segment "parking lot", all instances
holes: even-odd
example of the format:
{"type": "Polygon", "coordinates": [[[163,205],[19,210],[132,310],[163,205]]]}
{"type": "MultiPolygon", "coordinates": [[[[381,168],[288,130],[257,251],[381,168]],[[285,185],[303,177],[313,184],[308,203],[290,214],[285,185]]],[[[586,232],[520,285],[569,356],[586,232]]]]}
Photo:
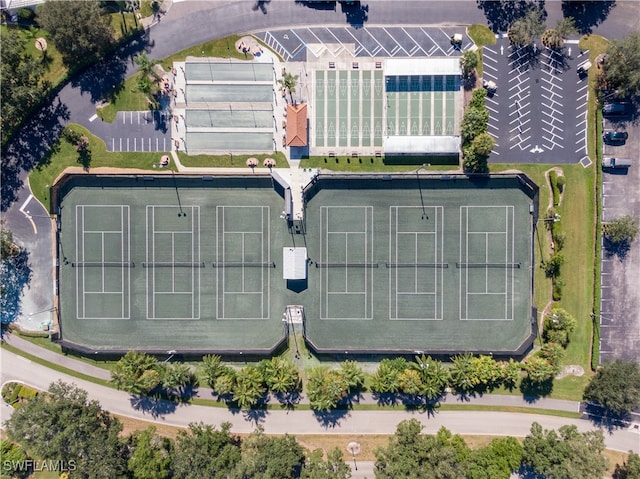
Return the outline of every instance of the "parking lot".
{"type": "Polygon", "coordinates": [[[263,31],[254,35],[274,50],[286,61],[311,61],[322,55],[330,55],[337,56],[346,51],[354,53],[356,57],[458,56],[461,50],[469,48],[472,44],[463,27],[425,27],[410,26],[406,27],[368,27],[357,29],[346,27],[327,27],[299,28],[263,31]],[[461,34],[463,39],[460,51],[452,46],[450,38],[455,34],[461,34]]]}
{"type": "MultiPolygon", "coordinates": [[[[600,349],[600,364],[617,359],[632,361],[640,361],[640,271],[640,240],[635,241],[625,256],[609,255],[603,247],[601,284],[600,349]]],[[[623,215],[631,215],[640,220],[640,166],[638,155],[640,148],[640,126],[635,126],[626,121],[616,123],[605,120],[604,130],[628,131],[629,137],[624,145],[603,145],[603,157],[630,158],[634,163],[627,169],[605,171],[603,175],[603,223],[623,215]]]]}
{"type": "Polygon", "coordinates": [[[486,103],[490,113],[489,132],[495,139],[496,144],[491,156],[491,162],[508,163],[576,163],[586,156],[586,124],[588,87],[587,80],[577,75],[575,68],[588,59],[588,52],[581,52],[575,44],[568,44],[562,54],[542,47],[512,49],[507,38],[500,38],[494,46],[483,48],[484,79],[494,81],[498,87],[496,93],[488,97],[486,103]]]}
{"type": "Polygon", "coordinates": [[[164,152],[172,150],[171,136],[169,128],[170,117],[165,112],[155,111],[118,111],[115,121],[111,123],[103,122],[95,118],[91,119],[89,127],[92,132],[104,140],[107,151],[147,152],[152,151],[164,152]]]}

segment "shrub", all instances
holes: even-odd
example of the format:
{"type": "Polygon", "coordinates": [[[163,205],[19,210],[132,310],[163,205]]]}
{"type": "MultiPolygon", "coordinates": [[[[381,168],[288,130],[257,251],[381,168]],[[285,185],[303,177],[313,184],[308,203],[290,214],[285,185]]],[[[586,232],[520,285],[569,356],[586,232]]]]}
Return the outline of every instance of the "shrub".
{"type": "Polygon", "coordinates": [[[561,252],[557,251],[551,257],[545,264],[545,272],[547,277],[551,278],[555,278],[559,276],[561,267],[564,263],[564,256],[561,252]]]}
{"type": "Polygon", "coordinates": [[[560,301],[562,298],[562,289],[563,285],[558,281],[554,281],[553,284],[553,294],[552,292],[553,301],[560,301]]]}
{"type": "Polygon", "coordinates": [[[471,99],[469,104],[469,108],[485,109],[486,91],[484,88],[477,88],[473,90],[471,99]]]}
{"type": "Polygon", "coordinates": [[[569,341],[569,334],[575,330],[576,326],[576,321],[574,317],[562,308],[555,308],[545,317],[543,337],[546,343],[555,343],[560,345],[566,347],[569,341]]]}
{"type": "Polygon", "coordinates": [[[564,176],[558,176],[556,180],[556,182],[557,186],[561,193],[564,189],[565,181],[566,181],[564,176]]]}

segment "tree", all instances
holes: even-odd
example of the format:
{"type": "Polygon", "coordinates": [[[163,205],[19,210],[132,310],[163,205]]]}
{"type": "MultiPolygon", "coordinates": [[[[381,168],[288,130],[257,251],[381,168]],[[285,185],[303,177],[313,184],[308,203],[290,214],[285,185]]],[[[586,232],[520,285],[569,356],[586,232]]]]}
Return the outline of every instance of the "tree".
{"type": "Polygon", "coordinates": [[[27,476],[28,472],[23,470],[29,457],[24,449],[18,444],[2,439],[0,442],[0,456],[2,459],[2,478],[8,477],[15,478],[22,478],[27,476]]]}
{"type": "Polygon", "coordinates": [[[236,382],[236,371],[230,368],[224,373],[218,377],[213,388],[216,393],[221,396],[231,395],[234,390],[236,382]]]}
{"type": "Polygon", "coordinates": [[[346,381],[338,371],[330,370],[325,367],[317,367],[310,370],[308,375],[307,392],[311,409],[319,411],[325,411],[335,408],[340,400],[346,396],[348,388],[346,381]]]}
{"type": "Polygon", "coordinates": [[[377,479],[391,479],[417,477],[447,479],[452,478],[466,477],[466,462],[465,458],[468,454],[468,449],[462,439],[458,436],[452,436],[448,430],[442,428],[436,436],[421,435],[422,425],[415,418],[398,424],[396,431],[389,440],[387,446],[375,450],[376,461],[374,471],[377,479]]]}
{"type": "Polygon", "coordinates": [[[463,142],[468,143],[472,141],[477,136],[487,131],[487,126],[489,118],[489,113],[487,109],[469,108],[465,112],[461,124],[461,133],[463,138],[463,142]]]}
{"type": "Polygon", "coordinates": [[[493,149],[495,145],[495,140],[488,132],[484,132],[479,134],[474,138],[472,142],[472,146],[477,154],[484,156],[488,156],[493,149]]]}
{"type": "Polygon", "coordinates": [[[606,460],[602,454],[605,448],[603,434],[601,430],[580,433],[575,425],[559,427],[558,432],[554,430],[543,430],[540,424],[534,422],[531,427],[529,435],[523,441],[523,464],[531,468],[538,474],[544,477],[560,478],[569,478],[599,479],[603,477],[607,467],[606,460]]]}
{"type": "Polygon", "coordinates": [[[478,383],[478,379],[474,369],[473,356],[469,353],[464,353],[466,354],[454,356],[452,366],[450,369],[451,385],[457,390],[464,393],[472,391],[478,383]]]}
{"type": "Polygon", "coordinates": [[[241,458],[234,471],[230,476],[233,479],[291,479],[299,477],[304,461],[304,453],[302,448],[296,441],[295,437],[288,435],[281,437],[267,437],[260,426],[256,431],[252,433],[242,442],[241,451],[241,458]]]}
{"type": "Polygon", "coordinates": [[[577,323],[574,317],[565,310],[561,308],[554,308],[545,316],[543,337],[546,342],[559,344],[563,347],[567,346],[569,342],[569,334],[575,330],[577,323]]]}
{"type": "Polygon", "coordinates": [[[375,374],[373,374],[371,388],[372,392],[379,394],[396,393],[400,391],[399,376],[407,367],[407,361],[403,358],[398,358],[392,359],[386,358],[381,361],[375,374]]]}
{"type": "Polygon", "coordinates": [[[544,46],[550,49],[558,50],[563,47],[565,38],[571,34],[576,32],[575,23],[573,18],[570,17],[559,20],[554,28],[550,28],[544,31],[541,37],[541,41],[544,46]]]}
{"type": "Polygon", "coordinates": [[[553,369],[553,375],[555,376],[561,372],[561,362],[564,357],[565,353],[563,346],[557,343],[551,342],[545,344],[537,354],[549,363],[553,369]]]}
{"type": "Polygon", "coordinates": [[[603,233],[609,242],[616,245],[623,244],[629,244],[633,242],[638,235],[638,225],[635,217],[627,215],[623,216],[620,216],[605,224],[603,233]]]}
{"type": "Polygon", "coordinates": [[[468,106],[470,108],[476,108],[482,110],[486,109],[486,97],[487,91],[483,88],[477,88],[473,90],[471,99],[468,106]]]}
{"type": "Polygon", "coordinates": [[[0,78],[2,78],[2,87],[0,91],[0,129],[3,133],[2,138],[2,144],[4,145],[18,126],[22,123],[28,114],[42,100],[44,92],[48,89],[48,84],[41,84],[43,69],[42,63],[35,59],[25,51],[25,43],[18,34],[8,34],[6,28],[0,35],[2,47],[0,51],[0,78]]]}
{"type": "Polygon", "coordinates": [[[365,376],[364,372],[357,362],[352,360],[345,360],[340,367],[340,373],[346,384],[349,392],[355,392],[359,390],[364,386],[365,376]]]}
{"type": "Polygon", "coordinates": [[[521,464],[523,453],[523,448],[516,438],[510,437],[506,437],[493,440],[485,447],[473,451],[469,462],[468,479],[509,479],[513,473],[519,469],[521,464]]]}
{"type": "Polygon", "coordinates": [[[22,404],[20,408],[15,409],[11,417],[6,423],[7,433],[10,439],[21,444],[35,456],[43,458],[54,458],[68,464],[75,463],[76,469],[74,473],[77,477],[90,479],[105,479],[125,477],[128,452],[119,437],[122,427],[121,423],[102,409],[97,401],[89,400],[87,392],[72,385],[59,381],[50,385],[47,393],[40,394],[22,404]]]}
{"type": "Polygon", "coordinates": [[[158,367],[156,358],[147,354],[134,351],[129,351],[116,363],[111,373],[112,381],[117,388],[135,394],[145,394],[154,389],[160,382],[160,375],[157,369],[158,367]]]}
{"type": "Polygon", "coordinates": [[[300,75],[294,75],[288,72],[282,78],[277,81],[282,85],[283,89],[284,88],[288,91],[293,104],[293,98],[292,94],[296,91],[295,90],[299,76],[300,75]]]}
{"type": "Polygon", "coordinates": [[[173,445],[170,439],[161,437],[156,434],[156,428],[151,426],[142,431],[135,431],[130,437],[131,456],[128,462],[128,467],[135,479],[167,479],[171,477],[171,464],[172,462],[171,453],[173,445]]]}
{"type": "Polygon", "coordinates": [[[340,449],[336,447],[327,453],[327,461],[323,460],[323,453],[322,449],[316,449],[309,454],[302,470],[301,479],[349,479],[351,476],[351,469],[344,461],[343,455],[340,449]]]}
{"type": "Polygon", "coordinates": [[[229,433],[231,427],[231,423],[223,423],[218,430],[211,426],[200,423],[191,423],[188,431],[180,430],[176,439],[173,466],[174,464],[174,476],[183,479],[227,479],[241,459],[240,440],[229,433]]]}
{"type": "Polygon", "coordinates": [[[483,388],[488,388],[496,386],[502,377],[502,370],[499,364],[494,360],[492,356],[484,355],[474,356],[472,360],[472,365],[474,370],[474,374],[476,378],[477,384],[483,388]]]}
{"type": "Polygon", "coordinates": [[[467,78],[471,77],[473,73],[479,64],[479,60],[477,52],[472,50],[467,50],[462,53],[460,58],[460,62],[462,73],[463,78],[467,78]]]}
{"type": "Polygon", "coordinates": [[[220,355],[207,355],[202,358],[202,362],[199,369],[199,374],[201,378],[210,388],[214,389],[216,381],[220,376],[226,372],[227,367],[223,364],[220,355]]]}
{"type": "Polygon", "coordinates": [[[421,379],[419,372],[414,369],[406,369],[401,373],[399,374],[398,379],[400,389],[403,393],[413,395],[420,395],[424,389],[424,385],[421,379]]]}
{"type": "Polygon", "coordinates": [[[502,372],[502,381],[505,387],[510,389],[516,386],[521,377],[522,365],[510,358],[509,362],[501,362],[502,372]]]}
{"type": "Polygon", "coordinates": [[[154,69],[154,66],[158,63],[157,60],[149,58],[147,54],[144,51],[134,57],[134,60],[139,69],[145,76],[149,77],[158,82],[161,78],[154,69]]]}
{"type": "Polygon", "coordinates": [[[176,394],[181,397],[187,387],[195,384],[196,380],[195,376],[189,365],[182,363],[158,363],[159,369],[160,383],[162,387],[172,393],[178,393],[176,394]]]}
{"type": "Polygon", "coordinates": [[[249,409],[261,398],[265,391],[263,376],[257,368],[252,366],[248,366],[240,370],[236,375],[235,380],[235,384],[233,388],[233,399],[241,409],[249,409]]]}
{"type": "Polygon", "coordinates": [[[552,378],[555,373],[555,368],[545,359],[538,356],[534,356],[529,359],[525,365],[525,369],[528,374],[528,378],[535,383],[542,383],[552,378]]]}
{"type": "Polygon", "coordinates": [[[261,361],[262,366],[260,368],[266,383],[269,390],[278,393],[292,393],[300,390],[301,383],[298,370],[291,360],[275,357],[268,360],[261,361]]]}
{"type": "Polygon", "coordinates": [[[560,251],[556,251],[545,264],[545,273],[548,278],[555,278],[560,275],[560,270],[564,262],[564,254],[560,251]]]}
{"type": "Polygon", "coordinates": [[[640,366],[635,362],[626,362],[617,360],[605,364],[590,381],[584,392],[583,399],[587,401],[597,403],[614,415],[625,416],[628,412],[640,407],[640,366]]]}
{"type": "Polygon", "coordinates": [[[533,8],[526,13],[523,17],[513,22],[509,28],[507,33],[509,40],[514,47],[524,47],[532,45],[537,37],[542,34],[545,29],[543,18],[543,11],[538,8],[533,8]]]}
{"type": "Polygon", "coordinates": [[[463,153],[463,168],[465,172],[474,173],[487,173],[488,171],[487,155],[483,155],[477,152],[473,143],[465,145],[462,149],[463,153]]]}
{"type": "Polygon", "coordinates": [[[422,389],[421,394],[430,400],[437,399],[444,391],[447,385],[449,378],[449,372],[441,363],[424,354],[415,357],[415,361],[409,366],[419,372],[422,385],[422,389]]]}
{"type": "Polygon", "coordinates": [[[111,26],[109,17],[104,15],[98,2],[72,1],[47,1],[37,9],[37,20],[42,27],[50,33],[52,41],[62,56],[64,64],[71,68],[91,60],[100,59],[112,45],[114,40],[114,31],[111,26]]]}
{"type": "Polygon", "coordinates": [[[614,471],[613,479],[636,479],[640,478],[640,455],[637,454],[629,450],[629,455],[627,461],[622,464],[623,465],[617,464],[614,471]]]}
{"type": "Polygon", "coordinates": [[[640,33],[635,32],[621,39],[613,40],[608,44],[607,53],[609,57],[609,61],[603,65],[607,86],[611,89],[616,90],[619,97],[628,97],[632,98],[640,94],[640,33]]]}

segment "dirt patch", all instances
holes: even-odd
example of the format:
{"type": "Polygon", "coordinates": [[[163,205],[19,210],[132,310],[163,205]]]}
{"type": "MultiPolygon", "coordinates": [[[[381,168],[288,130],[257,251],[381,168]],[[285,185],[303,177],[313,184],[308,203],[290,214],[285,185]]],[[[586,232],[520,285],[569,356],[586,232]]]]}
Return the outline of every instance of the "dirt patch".
{"type": "Polygon", "coordinates": [[[579,365],[566,365],[563,369],[556,377],[556,379],[561,379],[570,375],[577,376],[584,376],[585,372],[583,367],[579,365]]]}

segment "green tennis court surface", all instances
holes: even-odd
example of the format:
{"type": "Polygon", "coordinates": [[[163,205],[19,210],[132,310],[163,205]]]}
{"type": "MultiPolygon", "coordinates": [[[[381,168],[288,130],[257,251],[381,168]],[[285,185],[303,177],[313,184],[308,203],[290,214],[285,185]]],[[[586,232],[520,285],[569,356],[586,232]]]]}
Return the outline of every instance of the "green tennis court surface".
{"type": "Polygon", "coordinates": [[[319,351],[334,352],[428,351],[433,352],[482,351],[499,353],[516,351],[531,340],[532,189],[512,177],[473,182],[461,177],[426,178],[407,175],[347,178],[323,176],[305,189],[305,223],[301,235],[289,230],[281,215],[283,199],[268,178],[74,177],[61,189],[60,276],[60,305],[63,340],[92,349],[113,350],[137,349],[267,353],[285,338],[282,316],[287,305],[304,305],[306,339],[319,351]],[[306,246],[309,260],[306,284],[288,289],[283,276],[282,247],[306,246]]]}

